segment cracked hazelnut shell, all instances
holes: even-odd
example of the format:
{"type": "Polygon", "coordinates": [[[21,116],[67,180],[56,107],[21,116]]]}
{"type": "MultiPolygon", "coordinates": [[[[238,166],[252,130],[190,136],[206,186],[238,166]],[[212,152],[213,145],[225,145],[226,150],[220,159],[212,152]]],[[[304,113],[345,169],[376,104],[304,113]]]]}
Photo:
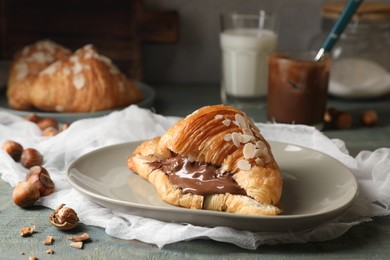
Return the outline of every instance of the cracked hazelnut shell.
{"type": "Polygon", "coordinates": [[[26,177],[28,182],[34,185],[39,189],[40,194],[41,198],[42,196],[46,196],[54,192],[55,187],[54,183],[51,179],[46,169],[41,166],[34,166],[30,168],[29,172],[26,177]]]}
{"type": "Polygon", "coordinates": [[[72,229],[77,226],[79,219],[76,212],[72,209],[67,207],[63,207],[66,205],[62,204],[50,215],[49,219],[50,223],[56,227],[61,230],[68,230],[72,229]]]}

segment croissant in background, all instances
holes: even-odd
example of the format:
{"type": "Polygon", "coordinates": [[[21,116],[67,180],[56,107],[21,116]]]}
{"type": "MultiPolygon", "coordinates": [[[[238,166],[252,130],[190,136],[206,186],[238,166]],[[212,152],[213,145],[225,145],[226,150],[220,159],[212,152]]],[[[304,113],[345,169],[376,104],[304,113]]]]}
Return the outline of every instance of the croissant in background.
{"type": "Polygon", "coordinates": [[[282,191],[282,179],[279,168],[272,154],[270,145],[261,134],[259,130],[245,114],[236,108],[222,105],[202,107],[173,126],[161,137],[157,137],[141,144],[128,159],[128,168],[148,180],[155,186],[160,197],[165,201],[173,205],[196,209],[204,209],[256,215],[276,215],[282,213],[278,206],[282,191]]]}
{"type": "Polygon", "coordinates": [[[51,64],[58,60],[65,59],[71,56],[71,51],[60,45],[49,40],[43,40],[27,46],[17,53],[16,53],[12,63],[11,63],[8,77],[7,92],[7,97],[9,105],[12,108],[20,110],[27,110],[33,108],[30,99],[31,88],[39,73],[51,64]]]}
{"type": "MultiPolygon", "coordinates": [[[[130,80],[112,63],[110,59],[98,53],[92,45],[86,45],[73,53],[65,52],[69,55],[64,55],[54,60],[44,68],[44,64],[39,64],[39,71],[35,70],[34,75],[29,66],[27,71],[31,76],[26,83],[26,77],[20,79],[15,77],[15,81],[9,81],[9,90],[7,94],[9,105],[13,108],[17,109],[36,108],[43,111],[64,112],[91,112],[127,106],[141,101],[143,97],[138,85],[134,81],[130,80]],[[23,91],[23,106],[15,106],[15,100],[20,100],[16,94],[22,91],[21,87],[16,90],[15,83],[26,86],[23,91]],[[14,87],[15,91],[11,91],[14,87]]],[[[10,75],[20,73],[19,67],[15,65],[11,70],[10,75]]],[[[43,44],[39,42],[32,46],[43,44]]],[[[18,62],[24,62],[22,58],[18,62]]]]}

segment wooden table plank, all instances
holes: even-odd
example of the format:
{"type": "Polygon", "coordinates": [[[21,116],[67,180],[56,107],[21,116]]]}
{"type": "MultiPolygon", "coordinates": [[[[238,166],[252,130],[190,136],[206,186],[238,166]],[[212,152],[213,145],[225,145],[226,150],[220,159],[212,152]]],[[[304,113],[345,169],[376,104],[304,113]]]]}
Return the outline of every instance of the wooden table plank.
{"type": "MultiPolygon", "coordinates": [[[[53,210],[41,207],[28,210],[19,208],[12,203],[11,199],[12,187],[0,179],[0,259],[26,259],[30,255],[35,255],[40,259],[50,258],[45,253],[46,248],[51,248],[56,252],[52,257],[62,259],[200,259],[276,259],[284,258],[301,259],[365,259],[369,258],[378,259],[386,259],[390,254],[390,216],[376,218],[372,221],[354,227],[345,234],[338,238],[330,241],[268,246],[262,246],[256,250],[246,250],[227,243],[221,243],[209,240],[197,240],[177,243],[165,246],[162,250],[155,246],[136,241],[127,241],[108,236],[101,228],[83,225],[79,225],[77,229],[67,232],[60,231],[51,226],[47,219],[53,210]],[[90,233],[91,241],[81,250],[71,248],[68,241],[64,237],[69,234],[75,235],[85,232],[90,233]],[[20,227],[35,224],[38,232],[31,237],[24,238],[17,235],[20,227]],[[51,246],[45,246],[42,242],[47,235],[53,235],[56,242],[51,246]]],[[[324,132],[327,136],[344,140],[353,155],[363,149],[371,150],[381,147],[390,147],[390,129],[389,114],[390,102],[386,99],[373,102],[361,101],[347,102],[331,99],[329,104],[344,109],[352,109],[372,107],[382,112],[381,126],[373,128],[359,127],[348,130],[334,130],[324,132]]],[[[155,107],[158,113],[165,115],[184,116],[201,106],[219,103],[219,89],[215,86],[158,86],[157,88],[158,97],[155,107]]],[[[257,111],[252,113],[258,121],[265,122],[265,111],[257,111]]]]}

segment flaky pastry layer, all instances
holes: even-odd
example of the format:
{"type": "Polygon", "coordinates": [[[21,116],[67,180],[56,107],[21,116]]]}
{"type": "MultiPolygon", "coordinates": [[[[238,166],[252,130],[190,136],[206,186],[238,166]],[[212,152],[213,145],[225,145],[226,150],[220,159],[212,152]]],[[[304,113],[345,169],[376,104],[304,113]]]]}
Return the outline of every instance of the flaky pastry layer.
{"type": "Polygon", "coordinates": [[[161,138],[157,137],[140,145],[128,159],[128,167],[132,170],[151,182],[156,188],[161,198],[170,204],[190,208],[215,210],[245,214],[266,215],[277,215],[282,211],[277,207],[282,191],[282,180],[279,168],[272,154],[270,146],[261,134],[259,130],[245,114],[236,108],[222,105],[217,105],[201,108],[172,126],[161,138]],[[200,164],[211,164],[217,166],[226,174],[231,174],[239,186],[244,189],[247,195],[242,195],[226,193],[206,195],[200,195],[188,193],[183,193],[182,189],[170,183],[168,175],[159,168],[153,166],[153,162],[160,162],[176,154],[190,158],[190,160],[200,164]]]}

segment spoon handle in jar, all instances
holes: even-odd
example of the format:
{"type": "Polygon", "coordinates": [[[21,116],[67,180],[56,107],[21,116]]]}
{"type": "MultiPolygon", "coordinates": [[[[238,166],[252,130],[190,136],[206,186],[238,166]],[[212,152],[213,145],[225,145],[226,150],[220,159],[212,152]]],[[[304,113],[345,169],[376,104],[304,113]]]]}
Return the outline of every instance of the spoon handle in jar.
{"type": "Polygon", "coordinates": [[[329,52],[333,47],[339,38],[339,37],[353,16],[360,5],[363,1],[364,0],[348,0],[343,10],[336,21],[331,30],[327,36],[316,56],[315,59],[316,60],[322,59],[321,58],[325,52],[329,52]]]}

